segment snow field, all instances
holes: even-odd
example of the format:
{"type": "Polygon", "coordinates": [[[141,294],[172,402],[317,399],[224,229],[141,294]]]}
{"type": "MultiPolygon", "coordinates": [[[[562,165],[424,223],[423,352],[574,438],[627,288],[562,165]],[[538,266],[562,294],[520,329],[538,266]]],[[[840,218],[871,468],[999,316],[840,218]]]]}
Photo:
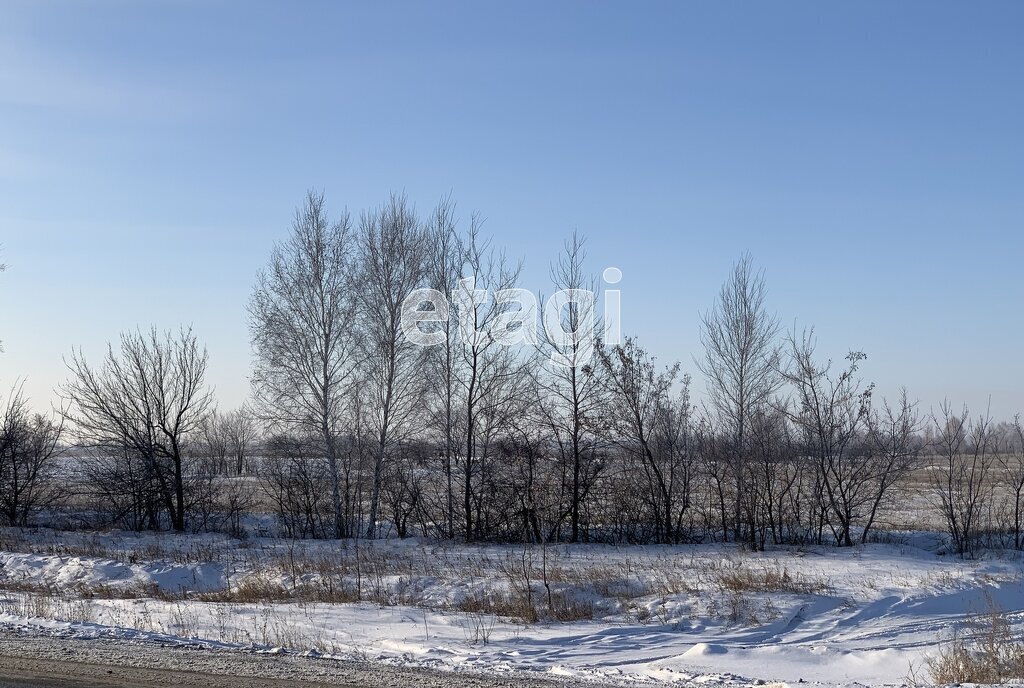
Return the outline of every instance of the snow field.
{"type": "Polygon", "coordinates": [[[1000,559],[965,562],[934,554],[931,540],[922,535],[909,544],[868,545],[847,550],[810,548],[751,553],[720,545],[616,547],[591,545],[535,547],[471,546],[416,540],[349,543],[257,539],[242,543],[217,536],[93,535],[42,531],[4,533],[0,564],[0,624],[86,638],[118,633],[122,637],[191,639],[220,646],[278,648],[321,655],[375,659],[403,665],[492,672],[531,671],[547,675],[629,682],[733,684],[757,680],[791,683],[898,685],[956,628],[995,603],[1013,623],[1024,623],[1024,582],[1020,560],[1000,559]]]}

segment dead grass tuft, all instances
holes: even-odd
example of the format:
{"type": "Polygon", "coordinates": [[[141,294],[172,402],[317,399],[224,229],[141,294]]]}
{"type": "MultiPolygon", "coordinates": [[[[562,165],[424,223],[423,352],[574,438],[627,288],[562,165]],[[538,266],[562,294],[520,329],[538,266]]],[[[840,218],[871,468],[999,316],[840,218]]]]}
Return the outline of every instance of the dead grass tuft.
{"type": "Polygon", "coordinates": [[[958,634],[949,642],[941,646],[938,654],[927,660],[927,668],[934,683],[938,685],[971,683],[984,684],[999,684],[1014,680],[1024,679],[1024,644],[1013,636],[1007,616],[989,599],[989,609],[970,624],[968,637],[958,634]]]}
{"type": "Polygon", "coordinates": [[[717,581],[722,590],[734,593],[752,592],[767,593],[820,594],[829,592],[832,588],[827,581],[798,573],[791,573],[785,566],[779,567],[778,565],[755,568],[740,565],[717,571],[717,581]]]}

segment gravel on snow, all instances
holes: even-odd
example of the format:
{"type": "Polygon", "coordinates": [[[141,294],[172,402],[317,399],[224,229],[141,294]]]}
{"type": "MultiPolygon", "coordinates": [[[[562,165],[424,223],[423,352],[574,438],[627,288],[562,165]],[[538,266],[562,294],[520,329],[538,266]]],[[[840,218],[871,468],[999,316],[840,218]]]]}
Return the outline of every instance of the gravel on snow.
{"type": "MultiPolygon", "coordinates": [[[[288,654],[271,654],[209,648],[196,645],[167,645],[150,641],[128,641],[110,638],[92,639],[74,639],[28,634],[22,629],[0,629],[0,686],[5,679],[28,684],[79,686],[202,686],[206,688],[263,688],[271,686],[299,687],[333,685],[367,688],[447,688],[451,687],[488,688],[517,688],[582,685],[521,675],[489,676],[394,667],[378,663],[311,658],[288,654]]],[[[587,682],[587,686],[599,687],[597,683],[587,682]]]]}

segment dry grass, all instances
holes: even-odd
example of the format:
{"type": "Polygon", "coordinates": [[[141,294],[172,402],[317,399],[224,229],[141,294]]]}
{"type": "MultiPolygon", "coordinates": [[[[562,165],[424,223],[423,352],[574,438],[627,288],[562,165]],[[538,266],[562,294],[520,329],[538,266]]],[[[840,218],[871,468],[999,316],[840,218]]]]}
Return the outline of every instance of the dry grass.
{"type": "Polygon", "coordinates": [[[89,557],[132,565],[143,562],[164,561],[185,565],[209,562],[222,563],[245,555],[247,549],[244,543],[213,537],[204,538],[180,537],[170,533],[162,533],[163,540],[119,534],[115,535],[75,533],[73,539],[61,540],[59,531],[28,531],[16,528],[0,529],[0,551],[17,552],[46,556],[77,557],[89,557]]]}
{"type": "Polygon", "coordinates": [[[336,583],[330,579],[300,583],[290,587],[261,576],[249,576],[231,588],[193,594],[192,598],[203,602],[226,603],[292,602],[338,604],[359,602],[363,599],[354,587],[343,583],[336,583]]]}
{"type": "Polygon", "coordinates": [[[824,594],[832,589],[827,581],[798,573],[791,573],[787,567],[776,565],[757,568],[739,565],[722,569],[717,572],[717,581],[722,590],[733,593],[753,592],[766,593],[816,594],[824,594]]]}
{"type": "MultiPolygon", "coordinates": [[[[608,561],[600,553],[568,556],[560,548],[524,547],[501,549],[461,548],[444,544],[394,550],[369,544],[328,549],[316,543],[291,542],[268,549],[246,549],[244,562],[236,558],[224,565],[228,584],[218,590],[166,590],[153,585],[79,585],[55,589],[33,582],[0,581],[0,589],[71,599],[154,599],[167,602],[188,601],[223,604],[291,603],[341,604],[367,601],[382,606],[412,606],[437,609],[450,608],[470,614],[487,614],[525,624],[544,622],[573,622],[613,614],[640,615],[651,599],[698,597],[716,600],[712,615],[732,623],[759,624],[774,617],[771,601],[745,599],[746,593],[782,593],[811,594],[829,591],[828,582],[770,563],[754,566],[746,559],[709,559],[657,553],[608,561]],[[428,594],[431,586],[463,583],[469,580],[485,581],[485,589],[453,605],[428,594]]],[[[96,539],[76,549],[80,556],[112,556],[114,546],[96,539]]],[[[185,552],[181,559],[194,559],[201,550],[185,552]]],[[[171,549],[152,550],[146,553],[166,555],[171,549]]],[[[137,562],[138,550],[132,550],[127,558],[137,562]]],[[[663,617],[647,610],[648,621],[663,617]]],[[[210,546],[205,550],[208,555],[220,549],[210,546]]]]}
{"type": "Polygon", "coordinates": [[[306,613],[304,605],[284,605],[263,601],[255,605],[224,603],[205,605],[201,607],[184,600],[171,601],[156,612],[144,601],[136,605],[126,606],[104,604],[94,598],[70,599],[43,589],[21,591],[0,597],[0,612],[28,618],[39,618],[70,622],[95,623],[147,632],[199,639],[204,620],[203,609],[207,612],[206,623],[211,627],[204,639],[240,644],[245,643],[266,647],[283,647],[298,650],[313,649],[327,654],[340,652],[338,643],[306,613]]]}
{"type": "Polygon", "coordinates": [[[5,613],[20,617],[53,619],[62,621],[91,623],[96,621],[96,612],[92,601],[87,599],[67,599],[56,597],[45,593],[25,592],[16,595],[0,598],[0,613],[5,613]]]}
{"type": "Polygon", "coordinates": [[[960,634],[955,635],[952,640],[940,647],[938,654],[927,660],[927,667],[933,683],[940,685],[970,683],[987,684],[997,684],[1024,679],[1024,643],[1013,636],[1007,616],[990,601],[988,611],[974,620],[970,625],[970,631],[967,638],[960,634]]]}
{"type": "Polygon", "coordinates": [[[314,603],[335,604],[369,602],[383,606],[400,605],[496,616],[519,623],[566,622],[609,617],[630,618],[671,623],[685,609],[697,610],[714,601],[714,616],[733,623],[758,624],[774,618],[772,602],[750,594],[816,594],[830,591],[829,583],[812,574],[795,573],[778,563],[740,555],[712,556],[697,551],[684,556],[670,549],[634,550],[617,548],[577,549],[559,546],[474,547],[442,542],[393,547],[387,543],[268,540],[233,541],[214,537],[191,541],[170,536],[160,540],[117,533],[98,535],[53,532],[29,534],[0,529],[0,548],[49,555],[93,557],[133,564],[156,561],[186,564],[205,562],[220,564],[227,578],[223,588],[214,590],[166,590],[156,586],[116,585],[83,585],[55,590],[35,583],[0,580],[0,588],[72,599],[154,599],[167,602],[188,601],[219,604],[314,603]],[[480,581],[485,589],[454,604],[444,587],[462,587],[469,581],[480,581]],[[650,608],[658,599],[672,614],[650,608]]]}
{"type": "Polygon", "coordinates": [[[456,610],[470,614],[485,614],[503,618],[516,623],[533,624],[545,621],[570,622],[594,619],[594,604],[574,593],[573,589],[565,590],[552,590],[549,594],[539,586],[528,592],[520,588],[511,591],[489,588],[477,591],[465,597],[452,607],[456,610]]]}

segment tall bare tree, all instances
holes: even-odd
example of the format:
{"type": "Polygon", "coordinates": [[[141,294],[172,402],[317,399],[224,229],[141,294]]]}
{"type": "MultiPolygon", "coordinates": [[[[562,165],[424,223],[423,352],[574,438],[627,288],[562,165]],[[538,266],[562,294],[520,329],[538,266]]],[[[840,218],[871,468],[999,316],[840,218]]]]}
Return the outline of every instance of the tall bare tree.
{"type": "MultiPolygon", "coordinates": [[[[541,344],[541,354],[547,358],[546,373],[539,374],[542,416],[568,474],[568,497],[567,514],[570,524],[570,542],[580,540],[583,509],[603,463],[597,441],[600,420],[601,394],[596,357],[597,334],[600,330],[600,320],[597,316],[594,300],[590,298],[574,298],[559,312],[558,321],[561,331],[553,334],[546,329],[541,344]],[[559,362],[551,361],[556,356],[559,362]]],[[[585,240],[574,232],[556,263],[550,267],[551,280],[556,291],[597,296],[597,280],[585,274],[585,240]]]]}
{"type": "Polygon", "coordinates": [[[345,519],[338,464],[339,442],[345,433],[346,389],[355,368],[356,341],[353,320],[355,304],[350,286],[353,250],[349,215],[343,214],[338,220],[330,221],[322,194],[309,192],[303,206],[296,211],[289,239],[275,247],[267,267],[260,273],[249,303],[250,330],[255,357],[253,388],[259,414],[279,429],[319,437],[328,468],[333,510],[333,535],[338,538],[353,535],[353,525],[345,519]]]}
{"type": "Polygon", "coordinates": [[[529,363],[520,350],[502,343],[502,324],[509,307],[493,297],[499,292],[513,288],[521,271],[521,264],[511,265],[502,253],[496,253],[480,235],[480,222],[475,217],[464,245],[463,260],[464,274],[471,279],[461,282],[456,295],[459,311],[459,340],[457,370],[457,386],[462,410],[463,516],[466,541],[472,541],[480,535],[475,515],[480,509],[481,472],[486,466],[487,452],[497,432],[496,424],[507,417],[507,410],[521,399],[521,386],[528,378],[529,363]]]}
{"type": "MultiPolygon", "coordinates": [[[[459,365],[457,327],[452,307],[449,301],[448,313],[439,314],[439,320],[431,325],[444,335],[439,345],[424,348],[422,352],[427,378],[427,408],[431,426],[438,435],[444,476],[443,512],[444,536],[455,538],[457,517],[456,500],[457,496],[453,470],[454,461],[459,453],[457,382],[458,378],[457,369],[459,365]]],[[[449,297],[456,292],[462,274],[463,258],[463,246],[457,231],[454,202],[446,196],[436,206],[427,224],[428,275],[427,282],[429,287],[449,297]]]]}
{"type": "MultiPolygon", "coordinates": [[[[727,449],[728,463],[734,483],[733,528],[736,539],[743,537],[743,505],[746,501],[746,479],[747,428],[752,415],[763,410],[782,382],[779,373],[780,349],[776,342],[780,323],[766,309],[766,289],[763,273],[754,271],[751,258],[748,254],[741,257],[721,289],[715,306],[702,316],[701,340],[705,350],[703,359],[697,361],[698,368],[707,379],[707,396],[712,411],[718,418],[717,426],[731,441],[727,449]]],[[[747,532],[748,537],[753,541],[753,533],[747,532]]]]}
{"type": "Polygon", "coordinates": [[[68,364],[71,376],[61,389],[69,406],[68,418],[72,421],[81,443],[109,456],[122,456],[142,464],[154,481],[159,499],[175,531],[184,531],[187,523],[186,500],[186,483],[189,477],[187,445],[198,432],[212,402],[212,396],[205,386],[208,354],[199,344],[191,329],[183,329],[176,335],[169,332],[161,334],[155,328],[147,333],[139,331],[122,334],[119,353],[110,344],[100,368],[90,366],[80,351],[73,354],[68,364]]]}
{"type": "Polygon", "coordinates": [[[427,236],[405,196],[393,195],[384,205],[362,216],[357,242],[357,259],[358,287],[355,292],[359,317],[360,357],[371,405],[370,421],[376,440],[373,473],[366,536],[375,537],[380,501],[382,480],[390,454],[398,443],[407,438],[415,428],[412,420],[422,407],[423,383],[421,349],[408,339],[402,331],[403,302],[414,289],[421,287],[426,277],[427,236]]]}

